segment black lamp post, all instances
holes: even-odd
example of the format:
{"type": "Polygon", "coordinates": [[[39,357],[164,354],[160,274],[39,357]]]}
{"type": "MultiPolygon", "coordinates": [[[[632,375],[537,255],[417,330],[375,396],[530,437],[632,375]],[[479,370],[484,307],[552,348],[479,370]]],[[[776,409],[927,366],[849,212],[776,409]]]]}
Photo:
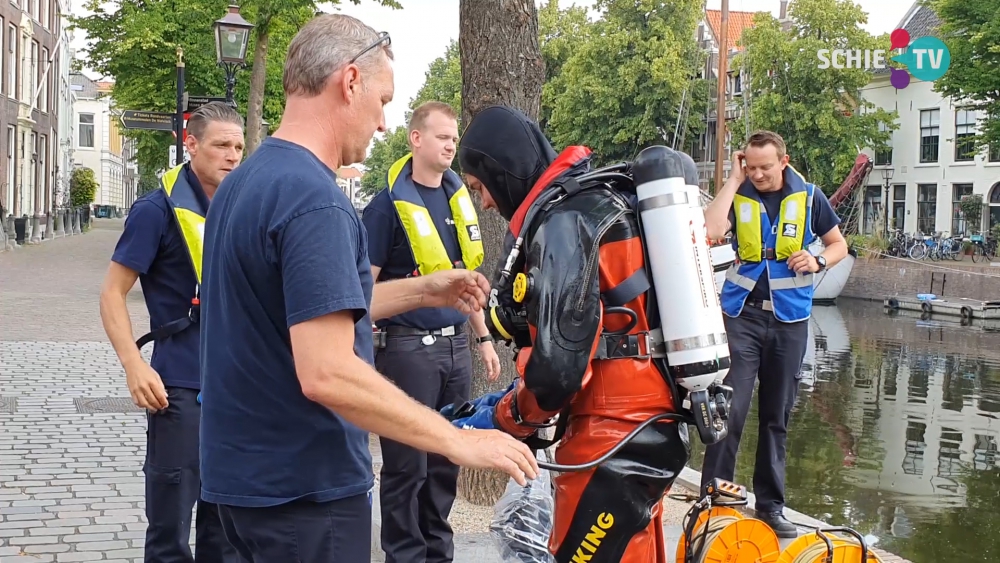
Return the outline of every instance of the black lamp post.
{"type": "Polygon", "coordinates": [[[246,67],[245,61],[250,32],[254,25],[246,21],[239,13],[239,5],[230,5],[228,15],[214,22],[218,64],[224,68],[226,73],[226,95],[227,103],[235,108],[234,94],[236,69],[246,67]]]}
{"type": "Polygon", "coordinates": [[[881,173],[883,177],[884,181],[885,197],[883,201],[883,205],[885,210],[885,232],[888,237],[890,229],[889,228],[889,210],[890,208],[889,201],[890,182],[894,174],[894,170],[891,166],[886,168],[882,169],[881,173]]]}

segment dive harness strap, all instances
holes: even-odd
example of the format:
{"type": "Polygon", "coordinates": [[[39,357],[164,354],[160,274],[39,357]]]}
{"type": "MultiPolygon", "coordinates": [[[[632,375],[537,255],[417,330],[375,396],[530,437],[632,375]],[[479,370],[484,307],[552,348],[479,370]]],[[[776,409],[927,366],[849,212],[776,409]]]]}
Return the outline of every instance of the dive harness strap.
{"type": "MultiPolygon", "coordinates": [[[[628,358],[635,358],[646,359],[652,357],[665,357],[665,349],[663,345],[662,331],[657,329],[636,334],[602,334],[594,358],[596,360],[606,360],[628,358]]],[[[621,307],[650,290],[651,286],[646,268],[642,267],[618,285],[608,290],[601,295],[601,299],[605,307],[621,307]]]]}
{"type": "Polygon", "coordinates": [[[191,326],[198,323],[200,318],[200,287],[196,285],[195,290],[195,294],[191,302],[191,306],[187,316],[170,322],[150,332],[139,338],[136,342],[137,347],[141,350],[145,345],[153,341],[162,340],[179,333],[191,326]]]}

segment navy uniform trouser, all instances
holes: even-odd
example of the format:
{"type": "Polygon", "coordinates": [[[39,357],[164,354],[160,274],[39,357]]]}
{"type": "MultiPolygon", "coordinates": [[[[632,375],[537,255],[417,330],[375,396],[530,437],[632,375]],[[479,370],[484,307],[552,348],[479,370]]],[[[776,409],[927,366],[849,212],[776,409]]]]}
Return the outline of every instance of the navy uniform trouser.
{"type": "Polygon", "coordinates": [[[755,380],[759,379],[758,400],[759,429],[752,488],[756,498],[756,509],[761,512],[781,512],[785,503],[784,492],[787,428],[792,408],[796,400],[801,367],[808,339],[808,320],[792,323],[779,322],[772,312],[760,308],[760,303],[752,304],[749,299],[739,317],[724,316],[732,364],[724,383],[733,388],[734,394],[728,421],[729,431],[725,439],[706,448],[702,474],[702,491],[711,479],[720,478],[733,481],[738,450],[754,391],[755,380]]]}
{"type": "Polygon", "coordinates": [[[371,561],[371,495],[363,494],[327,502],[299,500],[272,507],[251,508],[221,505],[219,509],[227,537],[240,554],[239,563],[367,563],[371,561]]]}
{"type": "MultiPolygon", "coordinates": [[[[382,522],[381,541],[387,563],[448,563],[454,558],[453,534],[448,518],[456,496],[459,468],[442,456],[423,452],[380,436],[383,464],[381,471],[380,496],[382,522]]],[[[472,363],[468,336],[461,332],[453,336],[389,335],[385,347],[376,351],[375,363],[377,370],[416,400],[433,409],[438,410],[459,400],[468,400],[470,391],[472,363]]]]}
{"type": "Polygon", "coordinates": [[[199,500],[201,489],[199,455],[200,406],[197,402],[197,390],[167,386],[168,407],[164,410],[147,416],[147,448],[143,470],[145,475],[145,510],[148,523],[145,540],[145,563],[228,563],[237,561],[235,552],[225,537],[216,505],[199,500]],[[195,552],[193,557],[190,546],[192,512],[197,504],[195,522],[195,552]]]}

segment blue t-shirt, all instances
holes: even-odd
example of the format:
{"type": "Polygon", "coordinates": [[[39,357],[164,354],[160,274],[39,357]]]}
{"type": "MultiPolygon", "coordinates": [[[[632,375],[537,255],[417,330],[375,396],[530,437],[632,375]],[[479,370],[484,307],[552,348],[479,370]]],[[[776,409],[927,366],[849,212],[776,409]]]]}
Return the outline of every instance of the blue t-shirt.
{"type": "Polygon", "coordinates": [[[201,360],[204,372],[201,429],[201,463],[202,499],[218,504],[253,507],[274,506],[298,499],[323,502],[367,493],[374,485],[367,433],[303,394],[294,364],[289,327],[336,311],[350,311],[355,321],[354,353],[374,366],[372,330],[368,311],[373,290],[365,231],[350,201],[337,186],[335,173],[302,146],[269,136],[249,158],[226,177],[217,192],[206,224],[202,303],[201,360]]]}
{"type": "MultiPolygon", "coordinates": [[[[820,238],[840,224],[841,220],[837,215],[824,192],[817,186],[814,191],[811,220],[813,232],[820,238]]],[[[757,192],[763,203],[769,219],[772,223],[779,216],[782,192],[757,192]]],[[[753,300],[771,300],[769,282],[767,275],[762,275],[758,280],[748,299],[753,300]]],[[[735,210],[731,208],[729,214],[729,221],[731,225],[736,226],[735,210]]]]}
{"type": "MultiPolygon", "coordinates": [[[[404,230],[387,189],[383,189],[373,197],[363,212],[363,220],[369,239],[368,249],[371,265],[380,268],[379,280],[385,281],[407,277],[417,268],[404,230]]],[[[414,183],[432,219],[452,262],[462,260],[461,249],[447,196],[442,188],[433,188],[414,183]]],[[[426,330],[433,330],[465,323],[469,318],[453,308],[422,308],[375,322],[380,328],[390,324],[426,330]]]]}
{"type": "MultiPolygon", "coordinates": [[[[124,229],[111,260],[137,272],[150,319],[149,331],[189,315],[197,283],[197,279],[185,244],[169,206],[166,194],[161,188],[139,197],[131,207],[124,225],[124,229]]],[[[153,350],[150,364],[159,374],[165,386],[200,389],[199,356],[199,325],[196,324],[165,339],[151,343],[153,350]]],[[[209,209],[209,201],[189,164],[184,166],[185,177],[191,185],[203,208],[209,209]]]]}

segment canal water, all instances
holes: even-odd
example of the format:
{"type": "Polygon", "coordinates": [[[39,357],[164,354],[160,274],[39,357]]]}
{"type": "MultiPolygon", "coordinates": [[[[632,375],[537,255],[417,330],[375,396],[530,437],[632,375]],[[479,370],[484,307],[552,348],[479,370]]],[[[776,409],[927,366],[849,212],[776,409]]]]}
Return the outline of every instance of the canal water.
{"type": "MultiPolygon", "coordinates": [[[[976,320],[964,325],[957,317],[921,318],[918,313],[887,314],[880,303],[841,298],[836,306],[815,307],[810,324],[810,344],[805,358],[798,399],[790,422],[787,452],[786,503],[791,508],[834,525],[847,525],[859,531],[881,548],[917,563],[1000,561],[1000,327],[981,326],[976,320]]],[[[757,433],[757,400],[755,396],[740,451],[736,479],[751,488],[757,433]]],[[[700,470],[703,449],[695,438],[691,467],[700,470]]]]}

